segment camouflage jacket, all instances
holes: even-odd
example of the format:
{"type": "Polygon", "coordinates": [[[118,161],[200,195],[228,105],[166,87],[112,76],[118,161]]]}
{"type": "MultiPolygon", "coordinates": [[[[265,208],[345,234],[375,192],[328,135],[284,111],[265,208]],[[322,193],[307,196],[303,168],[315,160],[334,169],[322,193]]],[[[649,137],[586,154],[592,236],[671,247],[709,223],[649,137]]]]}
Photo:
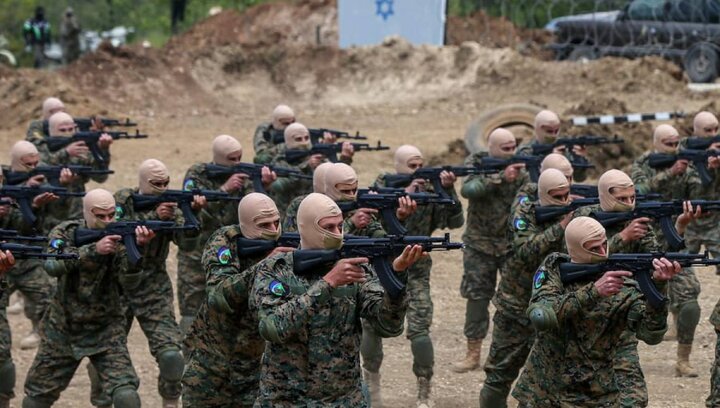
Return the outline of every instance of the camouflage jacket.
{"type": "Polygon", "coordinates": [[[53,253],[75,253],[80,257],[76,260],[51,260],[46,263],[46,269],[50,275],[58,278],[57,290],[42,321],[42,330],[47,339],[60,341],[59,347],[69,347],[77,360],[83,357],[101,353],[111,348],[117,339],[125,339],[126,335],[125,327],[126,323],[119,279],[120,274],[131,270],[124,247],[119,243],[115,254],[101,255],[96,252],[95,243],[79,247],[75,246],[75,229],[85,227],[84,220],[72,220],[61,223],[50,232],[48,252],[53,253]]]}
{"type": "MultiPolygon", "coordinates": [[[[530,307],[549,311],[555,315],[557,320],[556,327],[538,331],[534,345],[512,395],[521,402],[534,406],[617,406],[618,389],[616,385],[613,366],[617,347],[624,332],[628,329],[636,334],[637,338],[651,345],[660,343],[666,330],[667,306],[656,309],[646,304],[636,282],[628,279],[619,293],[608,297],[600,297],[592,282],[581,282],[565,285],[560,280],[559,264],[571,260],[566,254],[552,253],[544,261],[533,277],[533,290],[530,307]]],[[[657,282],[658,289],[666,293],[666,283],[657,282]]]]}
{"type": "MultiPolygon", "coordinates": [[[[509,244],[507,237],[507,226],[511,205],[519,188],[529,180],[526,172],[522,171],[520,175],[514,182],[510,183],[503,180],[504,171],[490,176],[482,175],[470,175],[463,183],[461,195],[469,200],[467,215],[467,222],[465,231],[463,235],[463,243],[476,250],[489,255],[502,256],[507,253],[509,244]]],[[[470,155],[465,161],[465,166],[474,165],[481,162],[482,158],[487,156],[487,152],[481,152],[470,155]]]]}
{"type": "Polygon", "coordinates": [[[524,203],[530,202],[534,202],[538,200],[538,184],[530,181],[521,186],[517,192],[512,204],[510,214],[514,214],[517,210],[518,206],[524,203]]]}
{"type": "MultiPolygon", "coordinates": [[[[165,270],[165,262],[168,255],[170,242],[174,242],[181,251],[191,251],[197,246],[197,231],[176,231],[174,232],[165,232],[159,233],[152,239],[148,245],[139,248],[143,258],[141,264],[143,269],[148,269],[165,270]]],[[[133,204],[132,194],[139,194],[139,189],[124,188],[115,193],[116,209],[116,217],[117,221],[130,221],[159,220],[155,209],[143,211],[136,211],[133,204]]],[[[181,210],[177,208],[174,221],[176,225],[184,225],[184,221],[181,210]]]]}
{"type": "MultiPolygon", "coordinates": [[[[638,253],[657,252],[663,250],[663,246],[652,226],[648,224],[648,230],[646,235],[639,240],[624,243],[619,233],[632,221],[613,225],[605,228],[608,241],[609,253],[638,253]]],[[[580,208],[575,210],[573,218],[581,216],[585,216],[592,217],[593,212],[601,211],[600,204],[580,208]]]]}
{"type": "Polygon", "coordinates": [[[511,248],[501,270],[501,278],[493,302],[497,308],[518,316],[523,316],[528,305],[532,291],[532,277],[535,271],[547,255],[553,252],[561,251],[564,245],[564,228],[559,224],[560,219],[540,224],[536,221],[535,208],[540,204],[535,201],[521,203],[516,209],[509,221],[508,226],[510,236],[511,248]]]}
{"type": "Polygon", "coordinates": [[[672,175],[669,168],[660,170],[649,166],[648,159],[652,152],[646,152],[634,161],[632,166],[631,177],[639,194],[656,193],[662,194],[663,200],[680,199],[695,199],[700,198],[703,193],[701,181],[697,172],[692,163],[688,167],[686,172],[677,176],[672,175]]]}
{"type": "MultiPolygon", "coordinates": [[[[534,138],[529,141],[518,146],[516,153],[517,155],[528,156],[533,156],[533,145],[541,144],[534,138]]],[[[576,182],[582,182],[586,180],[587,176],[587,169],[583,168],[574,169],[573,174],[573,180],[576,182]]],[[[563,154],[571,163],[578,159],[569,151],[567,151],[563,154]]]]}
{"type": "Polygon", "coordinates": [[[274,129],[271,123],[261,123],[256,129],[254,134],[253,143],[255,154],[254,163],[261,164],[270,164],[280,153],[280,146],[284,146],[284,143],[276,144],[273,141],[276,134],[284,135],[284,131],[274,129]]]}
{"type": "MultiPolygon", "coordinates": [[[[355,213],[355,211],[351,211],[345,215],[343,226],[343,233],[347,235],[364,236],[372,238],[380,238],[387,235],[380,222],[374,215],[371,222],[364,228],[360,229],[356,227],[351,218],[355,213]]],[[[295,232],[298,230],[297,225],[297,211],[302,200],[308,196],[306,195],[299,196],[292,200],[286,211],[283,221],[283,232],[295,232]]]]}
{"type": "MultiPolygon", "coordinates": [[[[267,342],[262,361],[262,373],[259,396],[256,405],[261,407],[292,406],[320,406],[367,407],[361,391],[362,384],[359,356],[361,333],[360,318],[365,318],[381,337],[393,337],[402,334],[406,307],[406,294],[394,299],[387,297],[371,266],[363,264],[367,277],[367,282],[347,285],[333,289],[322,277],[327,271],[307,276],[296,276],[293,272],[293,253],[287,253],[265,259],[253,267],[256,278],[251,292],[250,307],[257,310],[260,334],[267,342]]],[[[404,283],[408,274],[402,273],[399,277],[404,283]]]]}

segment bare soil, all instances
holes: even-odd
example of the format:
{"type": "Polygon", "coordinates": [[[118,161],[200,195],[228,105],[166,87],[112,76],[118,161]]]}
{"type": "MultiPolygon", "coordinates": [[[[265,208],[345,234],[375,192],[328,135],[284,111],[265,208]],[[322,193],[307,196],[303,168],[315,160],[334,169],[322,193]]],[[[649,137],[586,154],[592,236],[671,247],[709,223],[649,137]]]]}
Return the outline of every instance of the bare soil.
{"type": "MultiPolygon", "coordinates": [[[[515,42],[482,45],[457,35],[456,45],[442,47],[414,46],[394,37],[379,46],[338,50],[332,28],[337,18],[333,1],[309,1],[278,3],[252,9],[243,14],[227,11],[202,22],[161,49],[144,49],[138,46],[115,49],[106,47],[57,72],[0,69],[0,94],[4,96],[0,111],[0,142],[7,146],[24,137],[28,121],[39,117],[41,100],[50,95],[62,97],[71,113],[79,116],[94,113],[137,120],[150,139],[114,143],[112,167],[116,172],[104,186],[110,190],[136,185],[136,170],[141,161],[152,156],[165,162],[171,171],[172,188],[179,188],[186,169],[194,162],[211,160],[210,142],[217,134],[234,134],[246,147],[245,160],[252,159],[252,134],[257,123],[267,120],[274,105],[285,102],[294,108],[299,121],[309,126],[357,130],[388,145],[415,144],[435,163],[459,164],[465,155],[461,140],[469,123],[483,111],[506,103],[532,103],[558,111],[564,120],[576,115],[683,110],[691,115],[704,107],[718,113],[717,93],[691,93],[678,67],[658,58],[631,60],[608,58],[588,63],[555,62],[525,55],[515,42]],[[323,41],[317,46],[314,29],[320,24],[323,41]]],[[[431,287],[435,306],[433,333],[436,354],[435,399],[438,407],[475,407],[484,375],[482,371],[461,375],[451,372],[449,365],[464,353],[463,322],[466,304],[459,294],[462,265],[460,253],[436,254],[431,287]]],[[[709,370],[713,359],[715,334],[707,319],[720,294],[720,281],[710,270],[698,272],[703,288],[700,300],[703,311],[692,359],[701,376],[692,380],[674,378],[675,343],[666,342],[652,348],[641,344],[641,357],[650,391],[651,407],[700,407],[709,391],[709,370]]],[[[414,407],[415,386],[409,342],[403,337],[387,340],[382,381],[388,407],[414,407]]],[[[621,148],[591,149],[591,156],[601,170],[629,165],[631,158],[649,146],[653,123],[565,129],[570,134],[620,135],[627,141],[621,148]]],[[[141,382],[140,392],[145,406],[160,406],[156,388],[157,369],[141,331],[134,327],[128,343],[141,382]]],[[[19,341],[29,330],[29,322],[20,316],[10,316],[14,345],[12,351],[18,370],[15,407],[20,407],[24,379],[35,352],[19,350],[19,341]]],[[[355,161],[362,185],[370,184],[380,171],[391,170],[392,152],[359,153],[355,161]]],[[[80,369],[56,407],[89,406],[89,384],[84,369],[80,369]]],[[[688,133],[690,122],[681,119],[677,124],[683,135],[688,133]]],[[[173,253],[167,265],[174,280],[176,263],[173,253]]],[[[453,237],[459,240],[462,230],[452,230],[453,237]]],[[[483,361],[488,347],[483,346],[483,361]]]]}

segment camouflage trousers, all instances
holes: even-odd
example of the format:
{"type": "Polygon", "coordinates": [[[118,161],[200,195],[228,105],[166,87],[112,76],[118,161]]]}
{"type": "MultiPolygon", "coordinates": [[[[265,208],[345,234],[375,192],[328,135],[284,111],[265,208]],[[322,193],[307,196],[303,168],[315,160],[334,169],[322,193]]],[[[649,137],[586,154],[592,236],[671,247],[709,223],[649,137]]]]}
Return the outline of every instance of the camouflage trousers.
{"type": "Polygon", "coordinates": [[[647,387],[641,367],[637,348],[638,342],[634,334],[630,331],[626,330],[620,338],[618,347],[616,351],[613,363],[615,382],[618,388],[618,407],[646,407],[648,404],[648,394],[647,387]]]}
{"type": "Polygon", "coordinates": [[[205,299],[206,278],[201,261],[201,254],[186,254],[178,250],[177,262],[178,260],[177,275],[177,294],[181,318],[186,317],[194,318],[205,299]]]}
{"type": "MultiPolygon", "coordinates": [[[[430,275],[432,264],[430,256],[421,260],[408,270],[407,288],[408,304],[406,315],[406,337],[410,340],[413,357],[413,372],[417,377],[432,378],[434,363],[434,349],[429,335],[433,314],[433,304],[430,295],[430,275]]],[[[370,372],[378,372],[382,363],[383,356],[382,338],[378,336],[370,325],[363,321],[363,328],[361,348],[361,353],[363,360],[363,367],[370,372]]]]}
{"type": "Polygon", "coordinates": [[[203,350],[192,350],[182,381],[183,385],[182,401],[185,408],[217,408],[252,407],[257,396],[259,388],[260,368],[259,361],[246,361],[239,364],[228,362],[227,358],[214,355],[203,350]]]}
{"type": "MultiPolygon", "coordinates": [[[[12,364],[11,349],[11,334],[6,311],[6,304],[2,304],[2,295],[0,295],[0,373],[2,373],[6,364],[12,364]]],[[[14,392],[11,390],[8,392],[4,390],[2,377],[0,379],[0,402],[3,398],[8,399],[14,398],[14,392]]],[[[14,387],[14,382],[6,388],[14,387]]]]}
{"type": "MultiPolygon", "coordinates": [[[[45,333],[25,382],[25,394],[37,402],[50,406],[60,397],[60,393],[69,385],[82,359],[78,359],[62,333],[45,333]]],[[[89,356],[90,361],[96,369],[102,388],[108,393],[110,402],[115,389],[125,386],[131,386],[136,389],[139,387],[139,380],[132,365],[126,343],[126,337],[123,336],[112,340],[105,351],[89,356]]],[[[91,398],[93,405],[100,405],[111,406],[112,402],[106,403],[100,399],[91,398]]]]}
{"type": "Polygon", "coordinates": [[[481,393],[488,387],[493,389],[494,394],[501,393],[507,398],[510,392],[512,384],[517,378],[520,371],[523,367],[533,345],[535,334],[534,328],[529,320],[525,315],[512,313],[498,308],[493,317],[493,325],[492,340],[489,353],[484,366],[484,370],[486,374],[485,385],[481,393]]]}
{"type": "Polygon", "coordinates": [[[488,334],[490,317],[488,309],[490,301],[494,297],[498,272],[504,261],[505,257],[486,254],[466,245],[463,251],[463,262],[464,272],[461,283],[460,292],[462,297],[468,299],[464,329],[464,336],[469,339],[484,339],[488,334]]]}
{"type": "MultiPolygon", "coordinates": [[[[712,213],[707,217],[697,220],[689,225],[684,236],[687,250],[691,253],[699,253],[702,245],[704,245],[708,252],[716,259],[720,259],[720,213],[712,213]]],[[[716,271],[720,271],[720,267],[716,266],[716,271]]]]}
{"type": "Polygon", "coordinates": [[[692,344],[700,313],[700,308],[697,300],[701,290],[701,286],[693,269],[691,268],[684,268],[681,272],[670,280],[669,289],[669,297],[670,301],[669,308],[672,313],[678,315],[677,326],[677,338],[679,344],[692,344]]]}
{"type": "Polygon", "coordinates": [[[56,284],[55,279],[49,276],[44,269],[40,260],[31,259],[19,261],[16,266],[8,272],[8,282],[11,290],[21,292],[25,298],[25,306],[24,311],[27,318],[36,326],[42,318],[54,294],[56,284]]]}
{"type": "Polygon", "coordinates": [[[711,369],[710,394],[706,400],[706,407],[711,408],[715,408],[720,407],[720,299],[716,304],[711,315],[710,320],[711,324],[714,326],[716,337],[716,342],[714,360],[711,369]]]}

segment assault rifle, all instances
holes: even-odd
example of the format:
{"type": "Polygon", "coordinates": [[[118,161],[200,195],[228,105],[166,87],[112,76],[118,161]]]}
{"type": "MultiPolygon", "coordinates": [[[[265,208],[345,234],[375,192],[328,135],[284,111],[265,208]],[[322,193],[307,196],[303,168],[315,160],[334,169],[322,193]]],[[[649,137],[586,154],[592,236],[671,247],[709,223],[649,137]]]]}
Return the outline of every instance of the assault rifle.
{"type": "Polygon", "coordinates": [[[75,175],[82,176],[101,175],[114,174],[114,171],[107,169],[96,169],[90,166],[76,165],[61,165],[57,166],[39,166],[28,172],[10,172],[5,174],[5,177],[7,184],[14,185],[20,184],[37,175],[44,175],[49,184],[56,186],[60,184],[59,180],[62,169],[67,168],[75,175]]]}
{"type": "Polygon", "coordinates": [[[555,148],[564,146],[566,150],[572,153],[572,146],[590,146],[606,144],[620,144],[624,143],[624,140],[616,136],[610,138],[603,136],[578,136],[576,137],[563,137],[558,139],[551,143],[543,143],[531,144],[533,155],[538,155],[545,156],[553,152],[555,148]]]}
{"type": "Polygon", "coordinates": [[[0,241],[15,241],[38,242],[47,242],[47,236],[26,236],[20,235],[19,231],[8,229],[0,229],[0,241]]]}
{"type": "Polygon", "coordinates": [[[383,287],[391,298],[397,298],[406,286],[398,278],[392,267],[392,263],[395,257],[399,255],[407,245],[421,245],[424,251],[453,250],[463,248],[463,243],[450,242],[450,237],[448,233],[442,237],[408,236],[390,236],[383,238],[357,238],[344,241],[343,246],[336,250],[307,250],[301,249],[293,252],[293,272],[299,276],[311,274],[318,270],[330,267],[342,258],[367,257],[374,268],[383,287]]]}
{"type": "Polygon", "coordinates": [[[246,163],[240,163],[232,166],[228,166],[209,164],[205,167],[206,174],[210,177],[228,177],[234,174],[240,173],[248,175],[252,180],[254,192],[266,193],[262,180],[262,168],[267,167],[279,177],[289,177],[303,179],[308,179],[312,180],[312,175],[302,173],[302,171],[289,168],[275,166],[246,163]]]}
{"type": "Polygon", "coordinates": [[[43,246],[34,246],[12,243],[0,243],[0,251],[4,251],[9,250],[15,259],[46,259],[51,258],[64,260],[65,259],[77,259],[79,255],[73,254],[66,254],[58,253],[60,254],[45,253],[43,246]]]}
{"type": "MultiPolygon", "coordinates": [[[[533,155],[528,156],[516,155],[506,159],[491,157],[483,157],[479,166],[480,168],[500,171],[513,164],[524,163],[531,181],[536,183],[538,181],[540,173],[540,166],[545,156],[533,155]]],[[[580,160],[571,162],[572,167],[576,169],[581,168],[594,168],[594,166],[585,160],[580,160]]]]}
{"type": "Polygon", "coordinates": [[[440,175],[444,171],[451,172],[458,177],[463,177],[471,175],[478,175],[498,173],[502,169],[488,168],[483,168],[479,166],[451,166],[447,165],[438,167],[423,167],[419,168],[410,174],[387,174],[384,176],[385,182],[388,187],[397,188],[404,187],[410,184],[414,179],[423,179],[431,182],[435,193],[440,195],[445,198],[449,198],[442,185],[440,175]]]}
{"type": "Polygon", "coordinates": [[[712,137],[694,136],[689,137],[686,139],[686,143],[685,147],[688,149],[703,150],[709,149],[711,145],[716,143],[720,143],[720,134],[712,137]]]}
{"type": "MultiPolygon", "coordinates": [[[[296,248],[300,247],[300,235],[296,232],[288,232],[281,234],[278,240],[250,239],[242,237],[237,238],[237,249],[239,257],[251,257],[267,253],[280,246],[296,248]]],[[[364,239],[367,237],[345,234],[343,237],[344,240],[360,239],[364,239]]]]}
{"type": "MultiPolygon", "coordinates": [[[[549,221],[569,213],[578,208],[591,205],[599,204],[599,197],[587,197],[573,200],[566,206],[535,206],[536,222],[543,223],[549,221]]],[[[652,193],[653,194],[641,195],[636,195],[636,202],[646,201],[652,199],[658,199],[661,195],[652,193]]]]}
{"type": "MultiPolygon", "coordinates": [[[[137,123],[131,122],[129,118],[128,118],[123,121],[117,119],[105,118],[95,118],[89,117],[87,118],[75,118],[73,119],[79,131],[90,131],[94,124],[93,120],[99,120],[103,127],[133,127],[137,126],[137,123]]],[[[48,120],[44,120],[42,125],[44,134],[49,136],[49,124],[48,120]]]]}
{"type": "Polygon", "coordinates": [[[52,152],[62,149],[72,143],[81,141],[86,144],[95,160],[100,163],[105,163],[107,159],[99,148],[98,143],[100,137],[104,134],[108,134],[114,139],[139,139],[149,137],[145,134],[141,134],[136,130],[135,134],[131,134],[125,131],[84,131],[78,132],[69,137],[59,136],[50,136],[45,139],[48,149],[52,152]]]}
{"type": "Polygon", "coordinates": [[[86,194],[83,192],[70,192],[67,188],[50,186],[39,186],[35,187],[21,186],[13,186],[7,185],[0,188],[0,197],[10,197],[16,201],[21,212],[24,222],[34,226],[37,219],[33,212],[32,205],[32,200],[37,196],[44,193],[51,193],[61,197],[82,197],[86,194]]]}
{"type": "Polygon", "coordinates": [[[109,224],[103,229],[97,229],[79,228],[75,230],[75,246],[80,247],[98,241],[108,235],[120,235],[127,252],[128,259],[134,266],[143,258],[136,244],[135,228],[139,226],[144,226],[157,233],[171,231],[184,231],[194,229],[194,226],[185,226],[177,225],[171,221],[159,221],[149,220],[147,221],[128,221],[114,222],[109,224]]]}
{"type": "Polygon", "coordinates": [[[650,305],[656,308],[662,306],[667,300],[663,294],[658,291],[653,282],[652,275],[654,268],[652,263],[653,259],[665,258],[671,261],[676,261],[683,267],[688,267],[694,265],[720,265],[720,259],[709,259],[707,252],[703,254],[674,253],[670,252],[658,252],[656,253],[619,254],[610,254],[607,260],[601,263],[588,264],[562,263],[559,266],[561,281],[565,284],[581,281],[590,281],[598,278],[607,271],[620,270],[626,270],[632,272],[634,280],[638,282],[641,291],[650,305]]]}
{"type": "MultiPolygon", "coordinates": [[[[581,196],[585,198],[599,197],[598,185],[580,184],[572,184],[570,187],[570,193],[581,196]]],[[[639,194],[636,188],[636,201],[657,200],[662,198],[662,194],[655,193],[639,194]]]]}
{"type": "MultiPolygon", "coordinates": [[[[670,249],[675,250],[681,249],[684,245],[684,238],[676,231],[673,221],[673,216],[679,215],[683,213],[683,200],[674,200],[665,202],[654,201],[642,202],[637,203],[632,211],[610,212],[599,211],[590,215],[604,226],[608,226],[642,217],[648,217],[659,221],[659,223],[670,249]]],[[[703,212],[710,212],[720,210],[720,201],[694,200],[690,200],[693,208],[700,206],[703,212]]]]}
{"type": "Polygon", "coordinates": [[[706,150],[684,149],[675,154],[659,153],[653,153],[648,156],[648,165],[654,169],[670,167],[679,160],[686,160],[692,162],[699,175],[703,185],[710,185],[713,180],[713,176],[708,172],[707,161],[709,157],[715,157],[720,156],[720,151],[716,150],[706,150]]]}
{"type": "Polygon", "coordinates": [[[243,198],[231,196],[227,193],[219,191],[195,189],[190,190],[167,190],[158,195],[149,195],[133,193],[132,196],[134,210],[146,211],[154,208],[161,203],[174,202],[180,208],[185,219],[185,226],[191,226],[195,228],[199,228],[200,222],[194,214],[191,205],[193,203],[195,195],[200,195],[205,197],[207,201],[239,201],[243,198]]]}
{"type": "MultiPolygon", "coordinates": [[[[325,132],[327,132],[339,139],[364,140],[369,139],[365,136],[360,135],[359,131],[354,135],[352,135],[348,132],[338,130],[323,128],[308,128],[311,142],[313,145],[318,144],[323,137],[325,132]]],[[[271,137],[269,132],[267,132],[266,140],[272,139],[273,144],[280,144],[285,142],[283,132],[275,132],[271,137]]]]}
{"type": "MultiPolygon", "coordinates": [[[[290,163],[297,163],[312,155],[320,154],[326,157],[329,161],[334,163],[338,162],[337,154],[342,151],[343,142],[340,142],[332,144],[313,144],[310,150],[296,149],[287,149],[285,152],[285,159],[290,163]]],[[[381,145],[380,140],[375,147],[367,143],[351,143],[355,152],[362,151],[374,151],[389,150],[390,147],[381,145]]]]}

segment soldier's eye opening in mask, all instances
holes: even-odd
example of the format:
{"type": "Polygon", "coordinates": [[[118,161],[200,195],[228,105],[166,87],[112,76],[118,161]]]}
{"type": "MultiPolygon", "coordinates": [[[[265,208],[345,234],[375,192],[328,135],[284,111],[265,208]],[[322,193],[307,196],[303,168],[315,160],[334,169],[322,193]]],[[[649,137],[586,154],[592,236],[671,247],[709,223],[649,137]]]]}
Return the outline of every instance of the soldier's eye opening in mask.
{"type": "Polygon", "coordinates": [[[636,194],[634,186],[632,187],[628,187],[624,188],[616,187],[610,189],[610,192],[614,198],[623,203],[629,205],[634,205],[635,201],[635,196],[636,194]]]}
{"type": "Polygon", "coordinates": [[[58,131],[64,134],[70,134],[74,133],[76,129],[76,125],[61,125],[58,127],[58,131]]]}
{"type": "Polygon", "coordinates": [[[259,228],[268,230],[273,231],[277,231],[279,227],[279,220],[274,220],[276,221],[269,221],[260,223],[256,226],[259,228]]]}
{"type": "Polygon", "coordinates": [[[21,162],[26,166],[30,168],[35,168],[38,166],[39,162],[39,156],[37,155],[28,155],[21,158],[21,162]]]}
{"type": "Polygon", "coordinates": [[[596,253],[604,257],[607,253],[607,241],[606,237],[601,239],[591,240],[584,243],[583,246],[586,250],[596,253]]]}
{"type": "Polygon", "coordinates": [[[157,188],[164,188],[168,187],[170,181],[169,182],[169,179],[163,181],[153,180],[149,181],[150,184],[157,188]]]}
{"type": "Polygon", "coordinates": [[[546,132],[550,134],[557,135],[559,132],[559,128],[558,126],[542,125],[541,124],[541,129],[545,132],[546,132]]]}
{"type": "Polygon", "coordinates": [[[331,233],[336,234],[342,234],[342,229],[343,219],[342,215],[335,216],[325,217],[319,220],[318,225],[321,228],[331,233]]]}
{"type": "Polygon", "coordinates": [[[295,123],[295,118],[286,118],[284,119],[279,119],[279,123],[283,126],[286,127],[291,124],[294,123],[295,123]]]}
{"type": "Polygon", "coordinates": [[[298,143],[307,143],[309,140],[309,135],[298,135],[293,137],[293,140],[298,143]]]}
{"type": "Polygon", "coordinates": [[[240,163],[242,158],[242,152],[235,152],[230,154],[229,154],[226,156],[227,160],[228,160],[234,163],[240,163]]]}
{"type": "Polygon", "coordinates": [[[423,160],[421,159],[413,159],[409,161],[408,160],[407,167],[412,170],[414,170],[413,171],[423,167],[423,160]]]}
{"type": "Polygon", "coordinates": [[[96,209],[92,209],[91,211],[96,218],[97,218],[102,222],[104,222],[109,223],[114,221],[115,219],[116,212],[114,208],[105,210],[97,208],[96,209]]]}
{"type": "Polygon", "coordinates": [[[567,188],[564,188],[560,189],[554,189],[549,191],[549,195],[554,199],[565,202],[568,202],[569,198],[569,189],[567,188]]]}
{"type": "Polygon", "coordinates": [[[663,141],[663,144],[668,147],[673,148],[677,148],[679,144],[679,142],[677,141],[663,141]]]}
{"type": "Polygon", "coordinates": [[[500,149],[504,152],[510,153],[515,151],[517,147],[517,143],[515,142],[511,142],[513,143],[502,144],[500,147],[500,149]]]}
{"type": "Polygon", "coordinates": [[[717,126],[713,126],[715,127],[704,127],[703,129],[706,134],[710,135],[714,135],[718,133],[719,127],[717,126]]]}
{"type": "Polygon", "coordinates": [[[341,194],[348,195],[356,196],[358,191],[358,188],[351,188],[347,189],[338,189],[338,190],[341,194]]]}

